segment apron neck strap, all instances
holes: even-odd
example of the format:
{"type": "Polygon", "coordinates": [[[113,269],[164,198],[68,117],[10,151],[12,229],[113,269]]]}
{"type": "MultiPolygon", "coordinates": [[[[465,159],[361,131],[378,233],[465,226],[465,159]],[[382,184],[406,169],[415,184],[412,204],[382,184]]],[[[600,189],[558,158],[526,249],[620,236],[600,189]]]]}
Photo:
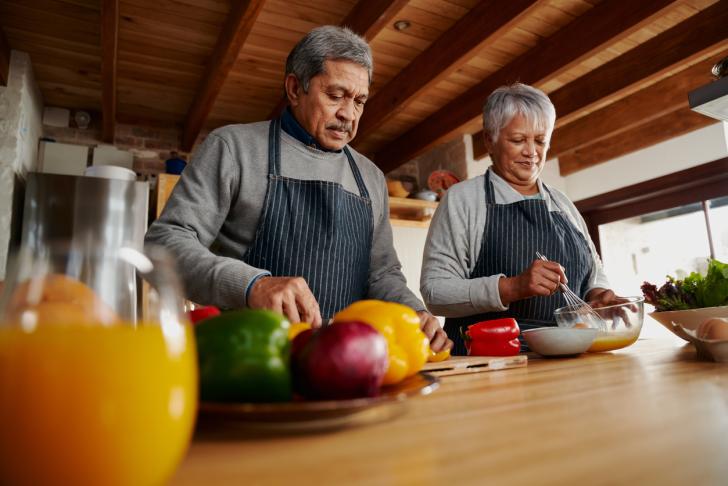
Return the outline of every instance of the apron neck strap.
{"type": "MultiPolygon", "coordinates": [[[[268,153],[268,175],[281,176],[281,146],[280,142],[281,122],[280,118],[271,120],[269,128],[268,153]]],[[[361,196],[366,199],[369,199],[369,194],[364,182],[361,174],[347,145],[343,149],[347,159],[361,196]]]]}
{"type": "Polygon", "coordinates": [[[269,131],[268,156],[269,167],[268,168],[269,175],[278,176],[280,175],[280,138],[281,122],[280,118],[271,120],[269,131]]]}
{"type": "MultiPolygon", "coordinates": [[[[495,194],[493,186],[491,182],[491,171],[490,169],[486,171],[484,180],[485,198],[486,204],[491,205],[495,204],[495,194]]],[[[561,208],[550,189],[546,184],[542,182],[542,186],[545,192],[548,193],[550,199],[554,205],[559,211],[563,212],[562,208],[561,208]]]]}
{"type": "Polygon", "coordinates": [[[364,182],[361,174],[350,151],[347,146],[344,146],[343,150],[346,155],[353,175],[362,198],[369,199],[369,194],[364,182]]]}
{"type": "Polygon", "coordinates": [[[487,170],[485,174],[484,181],[485,199],[486,205],[495,205],[495,199],[493,186],[491,182],[491,170],[487,170]]]}

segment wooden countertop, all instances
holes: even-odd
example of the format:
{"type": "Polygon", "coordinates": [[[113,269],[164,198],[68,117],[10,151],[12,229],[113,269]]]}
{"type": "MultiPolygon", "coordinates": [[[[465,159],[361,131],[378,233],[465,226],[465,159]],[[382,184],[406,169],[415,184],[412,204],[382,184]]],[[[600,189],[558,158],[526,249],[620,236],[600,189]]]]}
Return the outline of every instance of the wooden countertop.
{"type": "Polygon", "coordinates": [[[728,364],[697,361],[693,347],[676,338],[644,339],[625,350],[566,359],[532,359],[525,368],[442,378],[441,387],[431,395],[410,400],[408,412],[388,422],[326,433],[281,437],[255,437],[231,430],[199,430],[186,457],[174,477],[172,485],[215,484],[527,484],[596,484],[724,485],[728,477],[728,364]]]}

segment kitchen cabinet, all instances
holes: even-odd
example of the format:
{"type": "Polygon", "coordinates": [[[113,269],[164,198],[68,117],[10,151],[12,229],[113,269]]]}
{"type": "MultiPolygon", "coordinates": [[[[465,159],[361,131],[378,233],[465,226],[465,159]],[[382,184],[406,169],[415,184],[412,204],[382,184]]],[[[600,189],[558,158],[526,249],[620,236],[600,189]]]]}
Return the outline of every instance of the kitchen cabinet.
{"type": "Polygon", "coordinates": [[[87,166],[89,148],[84,145],[80,145],[41,141],[39,144],[39,170],[44,173],[53,174],[77,176],[82,176],[87,166]]]}

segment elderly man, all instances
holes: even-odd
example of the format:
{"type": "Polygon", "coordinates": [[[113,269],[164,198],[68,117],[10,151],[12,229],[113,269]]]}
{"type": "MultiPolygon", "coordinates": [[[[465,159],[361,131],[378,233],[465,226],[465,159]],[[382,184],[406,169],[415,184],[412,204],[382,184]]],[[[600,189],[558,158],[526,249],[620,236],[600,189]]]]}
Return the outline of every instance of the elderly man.
{"type": "Polygon", "coordinates": [[[417,310],[435,352],[452,346],[436,319],[424,310],[424,305],[409,291],[393,246],[384,176],[373,163],[347,145],[354,138],[367,98],[372,76],[372,54],[366,42],[348,29],[325,25],[310,32],[293,49],[287,58],[284,88],[290,104],[278,120],[227,126],[213,131],[195,153],[160,218],[150,227],[146,240],[169,248],[177,257],[190,300],[230,308],[246,307],[271,309],[284,314],[293,322],[306,321],[318,326],[355,300],[370,298],[403,303],[417,310]]]}

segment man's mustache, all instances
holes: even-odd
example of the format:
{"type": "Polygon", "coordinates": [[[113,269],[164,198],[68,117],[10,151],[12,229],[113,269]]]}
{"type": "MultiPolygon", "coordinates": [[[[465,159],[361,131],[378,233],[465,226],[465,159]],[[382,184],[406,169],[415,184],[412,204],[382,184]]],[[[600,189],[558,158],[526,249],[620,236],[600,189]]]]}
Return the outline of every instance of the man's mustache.
{"type": "Polygon", "coordinates": [[[354,126],[350,123],[342,122],[341,123],[331,124],[327,125],[326,128],[338,131],[342,131],[351,132],[354,126]]]}

